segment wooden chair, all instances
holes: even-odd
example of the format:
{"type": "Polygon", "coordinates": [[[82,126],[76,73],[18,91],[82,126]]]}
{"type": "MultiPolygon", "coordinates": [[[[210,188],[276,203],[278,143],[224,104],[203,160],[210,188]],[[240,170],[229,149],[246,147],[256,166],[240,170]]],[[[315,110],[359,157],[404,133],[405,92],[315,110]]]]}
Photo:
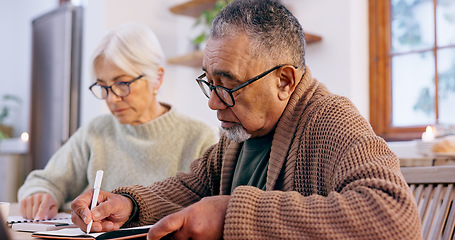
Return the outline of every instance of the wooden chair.
{"type": "Polygon", "coordinates": [[[454,231],[455,223],[455,208],[454,199],[455,191],[454,187],[455,179],[455,165],[453,166],[442,166],[420,167],[402,167],[401,170],[415,197],[422,223],[422,227],[423,239],[433,240],[437,240],[441,239],[446,240],[455,239],[454,231]]]}

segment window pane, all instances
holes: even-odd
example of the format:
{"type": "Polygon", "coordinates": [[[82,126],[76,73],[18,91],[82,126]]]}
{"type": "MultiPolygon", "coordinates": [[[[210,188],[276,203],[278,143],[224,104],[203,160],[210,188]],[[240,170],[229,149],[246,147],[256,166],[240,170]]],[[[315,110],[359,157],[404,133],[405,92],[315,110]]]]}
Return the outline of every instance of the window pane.
{"type": "Polygon", "coordinates": [[[439,93],[439,123],[446,124],[455,124],[455,48],[449,48],[447,49],[443,49],[438,51],[438,61],[439,83],[438,87],[439,93]]]}
{"type": "Polygon", "coordinates": [[[437,7],[437,31],[438,45],[441,46],[452,44],[455,44],[455,32],[454,28],[455,24],[455,0],[439,0],[437,7]]]}
{"type": "Polygon", "coordinates": [[[434,97],[435,99],[434,68],[434,56],[432,52],[425,52],[405,55],[395,56],[392,59],[392,125],[396,127],[424,125],[434,124],[435,120],[434,97]]]}
{"type": "Polygon", "coordinates": [[[391,32],[392,52],[400,52],[413,50],[432,47],[434,46],[434,11],[433,0],[391,0],[392,13],[391,20],[391,32]]]}

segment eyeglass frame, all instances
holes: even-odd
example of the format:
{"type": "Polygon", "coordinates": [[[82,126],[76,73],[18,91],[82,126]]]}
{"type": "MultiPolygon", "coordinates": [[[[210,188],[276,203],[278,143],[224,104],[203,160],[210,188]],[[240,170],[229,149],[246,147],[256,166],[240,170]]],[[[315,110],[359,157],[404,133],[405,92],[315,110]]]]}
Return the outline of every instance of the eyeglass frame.
{"type": "MultiPolygon", "coordinates": [[[[228,107],[232,107],[235,105],[235,101],[234,97],[232,93],[239,90],[260,79],[264,77],[275,70],[290,64],[282,64],[274,67],[262,73],[231,89],[229,89],[223,86],[215,85],[215,86],[204,80],[202,78],[206,77],[206,73],[204,73],[198,77],[197,76],[196,80],[202,91],[207,98],[210,98],[210,93],[208,96],[201,85],[201,83],[205,84],[209,87],[210,91],[214,90],[219,99],[228,107]],[[231,98],[233,103],[232,105],[228,104],[221,98],[216,90],[216,88],[220,88],[228,93],[231,98]]],[[[296,69],[299,67],[291,65],[296,69]]]]}
{"type": "Polygon", "coordinates": [[[98,82],[93,83],[89,88],[89,89],[93,94],[95,97],[102,100],[107,99],[109,92],[109,88],[113,94],[118,97],[125,97],[129,96],[131,90],[130,89],[130,84],[144,77],[145,75],[146,74],[142,74],[130,81],[124,82],[117,82],[111,85],[112,86],[107,86],[99,85],[98,82]],[[119,96],[111,87],[117,84],[125,84],[128,88],[128,94],[127,94],[124,96],[119,96]],[[106,90],[106,94],[107,93],[105,98],[100,98],[93,92],[92,88],[97,85],[106,90]]]}

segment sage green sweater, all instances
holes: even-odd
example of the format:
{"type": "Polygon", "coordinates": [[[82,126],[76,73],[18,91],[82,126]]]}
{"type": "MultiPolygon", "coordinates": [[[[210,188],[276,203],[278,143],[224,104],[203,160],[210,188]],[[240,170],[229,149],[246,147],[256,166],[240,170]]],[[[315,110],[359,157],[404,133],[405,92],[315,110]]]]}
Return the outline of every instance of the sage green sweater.
{"type": "Polygon", "coordinates": [[[93,186],[96,170],[104,170],[104,174],[101,189],[110,191],[117,187],[134,184],[148,185],[174,175],[179,171],[187,171],[192,160],[201,156],[206,149],[218,140],[218,136],[215,130],[202,122],[191,119],[177,112],[172,107],[168,112],[148,123],[136,126],[120,124],[112,114],[108,114],[97,117],[88,124],[79,128],[71,137],[52,157],[43,170],[34,170],[28,176],[24,184],[18,191],[18,197],[19,201],[33,193],[40,192],[46,192],[52,195],[57,201],[60,207],[66,202],[71,201],[85,190],[87,186],[93,186]]]}
{"type": "Polygon", "coordinates": [[[128,194],[134,198],[139,205],[138,220],[129,225],[140,225],[151,224],[169,214],[180,210],[208,196],[231,194],[225,218],[223,239],[360,239],[415,240],[422,239],[419,214],[412,194],[400,171],[398,158],[388,147],[385,141],[376,135],[369,124],[347,98],[331,94],[325,86],[312,77],[308,68],[303,78],[296,88],[276,127],[272,142],[265,191],[251,186],[238,186],[231,192],[232,181],[237,159],[243,144],[235,143],[222,136],[218,144],[211,147],[203,156],[192,163],[190,173],[179,173],[175,176],[148,186],[131,186],[118,188],[113,192],[128,194]]]}

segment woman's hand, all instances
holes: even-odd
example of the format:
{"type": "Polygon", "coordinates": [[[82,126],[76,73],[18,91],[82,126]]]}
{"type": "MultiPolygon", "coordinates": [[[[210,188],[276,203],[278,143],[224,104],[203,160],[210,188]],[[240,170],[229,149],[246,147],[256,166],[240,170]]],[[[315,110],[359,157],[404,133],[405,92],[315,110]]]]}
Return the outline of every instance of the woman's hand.
{"type": "Polygon", "coordinates": [[[22,217],[28,219],[39,220],[50,219],[54,217],[58,212],[58,205],[56,201],[50,194],[46,193],[35,193],[20,201],[20,209],[22,217]]]}
{"type": "Polygon", "coordinates": [[[133,204],[130,199],[124,196],[104,191],[100,191],[98,199],[98,204],[91,212],[89,208],[91,204],[93,193],[93,189],[91,189],[77,197],[71,204],[72,211],[72,220],[78,227],[86,232],[87,226],[93,219],[93,223],[91,228],[91,232],[100,232],[117,230],[128,220],[133,208],[133,204]]]}

